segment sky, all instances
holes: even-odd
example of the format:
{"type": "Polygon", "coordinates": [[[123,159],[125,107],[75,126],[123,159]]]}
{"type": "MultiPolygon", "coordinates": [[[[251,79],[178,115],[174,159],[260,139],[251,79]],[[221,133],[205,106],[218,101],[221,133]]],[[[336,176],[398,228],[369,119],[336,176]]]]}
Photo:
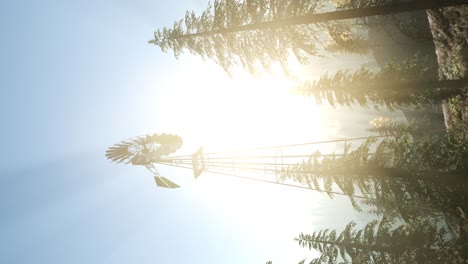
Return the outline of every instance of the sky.
{"type": "MultiPolygon", "coordinates": [[[[323,228],[342,228],[351,220],[365,221],[368,217],[354,212],[345,198],[330,199],[325,195],[304,190],[204,175],[195,181],[191,171],[161,167],[162,174],[182,185],[180,190],[157,189],[150,174],[142,168],[112,164],[105,159],[105,148],[126,138],[151,133],[177,133],[185,140],[181,154],[192,154],[200,145],[210,150],[307,142],[364,135],[370,120],[383,114],[371,109],[318,107],[313,99],[293,96],[288,89],[294,84],[280,73],[255,77],[239,71],[231,79],[215,64],[190,55],[184,55],[178,60],[147,43],[155,29],[170,25],[185,14],[185,10],[202,10],[208,2],[203,0],[157,1],[142,0],[60,1],[49,0],[37,1],[3,1],[0,11],[1,45],[0,113],[2,144],[0,171],[0,263],[264,263],[270,259],[275,263],[294,263],[317,254],[300,248],[293,239],[299,232],[310,232],[323,228]]],[[[367,58],[345,56],[338,58],[318,58],[300,71],[313,78],[327,71],[373,63],[367,58]]],[[[399,113],[385,114],[399,118],[399,113]]]]}

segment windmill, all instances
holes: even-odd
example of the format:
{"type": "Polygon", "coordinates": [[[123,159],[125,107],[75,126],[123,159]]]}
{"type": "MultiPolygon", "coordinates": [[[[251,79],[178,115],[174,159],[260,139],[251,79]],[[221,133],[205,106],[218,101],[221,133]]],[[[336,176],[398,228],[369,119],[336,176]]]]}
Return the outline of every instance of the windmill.
{"type": "MultiPolygon", "coordinates": [[[[160,175],[156,167],[164,165],[192,170],[195,178],[199,177],[203,172],[232,177],[299,188],[310,189],[326,192],[318,188],[314,188],[309,184],[286,179],[285,174],[290,173],[292,167],[303,162],[315,154],[322,157],[346,155],[346,149],[350,147],[350,142],[363,142],[369,138],[364,137],[305,143],[285,145],[212,152],[205,152],[203,146],[192,154],[172,156],[182,145],[183,141],[180,136],[171,134],[153,134],[127,139],[109,148],[106,152],[106,157],[113,162],[129,164],[146,167],[153,175],[157,186],[171,189],[181,187],[167,178],[160,175]],[[319,149],[328,151],[328,154],[317,154],[319,149]],[[338,149],[343,149],[342,153],[334,153],[338,149]]],[[[330,192],[334,194],[345,195],[342,193],[330,192]]]]}
{"type": "Polygon", "coordinates": [[[178,150],[183,144],[182,138],[176,135],[168,134],[152,134],[154,135],[149,135],[131,138],[123,141],[109,148],[106,152],[106,157],[110,160],[117,163],[122,163],[143,166],[147,168],[153,175],[157,186],[168,188],[179,188],[180,186],[160,175],[154,164],[159,162],[166,156],[178,150]]]}
{"type": "MultiPolygon", "coordinates": [[[[417,211],[422,212],[421,216],[433,213],[439,214],[439,209],[447,208],[449,213],[466,205],[466,186],[463,180],[466,171],[460,172],[464,175],[432,173],[433,168],[417,167],[423,171],[423,175],[408,174],[404,167],[395,167],[392,163],[396,155],[403,155],[404,160],[409,160],[411,166],[420,164],[428,146],[447,144],[453,144],[450,149],[459,144],[466,146],[466,135],[452,141],[441,143],[444,137],[436,136],[429,141],[424,137],[416,144],[412,145],[417,138],[406,135],[387,140],[390,136],[362,137],[285,145],[214,152],[205,152],[202,147],[192,154],[186,155],[171,155],[182,147],[182,137],[170,134],[154,134],[127,139],[109,148],[106,153],[107,158],[114,162],[146,167],[152,174],[157,186],[172,189],[181,187],[159,173],[156,167],[169,166],[192,170],[196,179],[204,173],[211,173],[217,176],[229,176],[266,183],[311,190],[333,195],[347,196],[355,209],[361,211],[362,207],[375,208],[375,212],[398,215],[407,220],[417,211]],[[419,144],[424,141],[430,144],[419,144]],[[351,147],[351,141],[355,146],[351,147]]],[[[459,223],[449,223],[452,233],[457,234],[456,228],[459,223]]],[[[466,156],[466,151],[459,155],[466,156]]],[[[435,153],[431,158],[441,154],[435,153]]]]}

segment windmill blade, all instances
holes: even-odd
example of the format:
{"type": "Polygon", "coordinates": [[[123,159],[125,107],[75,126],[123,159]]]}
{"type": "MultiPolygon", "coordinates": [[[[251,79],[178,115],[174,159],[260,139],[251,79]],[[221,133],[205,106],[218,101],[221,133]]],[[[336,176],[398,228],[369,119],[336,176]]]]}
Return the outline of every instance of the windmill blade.
{"type": "Polygon", "coordinates": [[[106,152],[106,157],[110,160],[117,163],[120,163],[128,159],[131,159],[133,155],[130,153],[129,149],[129,145],[120,144],[116,144],[116,145],[109,148],[106,152]]]}
{"type": "Polygon", "coordinates": [[[181,187],[168,179],[164,177],[153,176],[156,182],[157,186],[165,188],[169,188],[172,189],[176,188],[180,188],[181,187]]]}

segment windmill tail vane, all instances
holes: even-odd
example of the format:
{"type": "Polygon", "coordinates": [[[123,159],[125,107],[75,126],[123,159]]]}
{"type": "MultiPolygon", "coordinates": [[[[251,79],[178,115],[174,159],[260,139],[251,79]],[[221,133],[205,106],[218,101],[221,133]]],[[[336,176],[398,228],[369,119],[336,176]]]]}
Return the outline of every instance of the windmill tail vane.
{"type": "MultiPolygon", "coordinates": [[[[205,153],[202,146],[197,151],[189,155],[169,156],[183,146],[183,141],[180,136],[171,134],[152,134],[128,139],[112,146],[106,152],[106,157],[113,162],[143,166],[147,168],[152,174],[157,186],[171,189],[181,187],[167,178],[160,175],[155,165],[163,165],[192,170],[196,179],[204,172],[210,173],[221,176],[227,176],[306,189],[321,190],[312,188],[311,184],[307,182],[293,181],[287,179],[286,174],[290,173],[293,167],[304,162],[312,156],[336,156],[345,155],[345,151],[339,155],[333,152],[337,149],[348,149],[351,142],[362,142],[370,138],[364,137],[295,144],[225,151],[219,152],[205,153]],[[325,149],[332,154],[318,154],[325,149]]],[[[295,169],[294,174],[310,173],[295,169]]]]}

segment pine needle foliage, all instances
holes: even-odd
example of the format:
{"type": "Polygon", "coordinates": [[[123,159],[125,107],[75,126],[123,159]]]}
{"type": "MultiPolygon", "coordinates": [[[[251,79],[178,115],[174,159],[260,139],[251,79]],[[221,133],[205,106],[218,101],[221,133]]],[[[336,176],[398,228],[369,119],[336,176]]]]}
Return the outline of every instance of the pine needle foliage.
{"type": "Polygon", "coordinates": [[[381,214],[389,214],[406,219],[425,212],[419,209],[422,205],[430,212],[440,212],[453,213],[466,196],[457,192],[457,185],[466,184],[467,180],[465,173],[468,168],[468,133],[452,131],[443,135],[423,135],[417,137],[404,133],[383,140],[377,143],[376,138],[370,138],[355,150],[351,151],[347,144],[342,154],[323,155],[319,152],[313,153],[308,159],[294,165],[284,168],[281,174],[281,180],[292,180],[306,185],[311,188],[326,191],[332,198],[335,187],[348,196],[356,210],[361,210],[360,201],[369,206],[375,208],[375,212],[381,214]],[[357,200],[355,195],[362,195],[370,199],[357,200]],[[445,206],[450,203],[454,206],[445,206]]]}
{"type": "Polygon", "coordinates": [[[331,39],[324,47],[325,50],[334,53],[353,53],[363,55],[367,54],[372,50],[370,49],[377,46],[373,45],[370,40],[365,38],[364,35],[366,35],[366,29],[362,26],[353,21],[353,22],[328,23],[326,26],[329,35],[331,39]]]}
{"type": "Polygon", "coordinates": [[[259,66],[269,71],[272,63],[278,61],[286,70],[289,57],[292,53],[301,62],[306,62],[309,55],[316,55],[318,49],[316,43],[320,43],[319,37],[322,33],[317,26],[312,25],[290,26],[282,26],[259,28],[234,32],[229,32],[229,28],[252,24],[257,24],[316,12],[323,7],[325,1],[321,0],[308,1],[304,0],[291,1],[283,0],[242,1],[232,0],[217,0],[198,16],[193,12],[187,12],[185,18],[175,23],[172,29],[164,28],[155,32],[154,37],[149,43],[159,46],[163,52],[173,50],[176,59],[185,50],[216,62],[229,74],[234,66],[241,66],[254,74],[259,66]]]}
{"type": "MultiPolygon", "coordinates": [[[[419,136],[427,133],[427,129],[430,124],[425,118],[420,120],[416,120],[409,123],[403,122],[384,122],[373,127],[368,129],[368,131],[377,134],[381,136],[395,136],[403,134],[409,134],[415,136],[419,136]]],[[[441,131],[430,131],[435,133],[438,132],[443,132],[441,131]]]]}
{"type": "Polygon", "coordinates": [[[384,106],[391,110],[395,110],[401,106],[416,105],[433,104],[457,94],[461,94],[468,83],[466,79],[456,80],[434,80],[429,76],[430,70],[427,66],[427,58],[417,54],[411,58],[399,64],[389,64],[379,72],[376,72],[366,68],[362,68],[354,72],[350,72],[349,70],[339,71],[333,75],[324,74],[320,79],[312,82],[307,82],[297,89],[307,96],[313,95],[318,103],[321,104],[326,101],[333,106],[339,105],[346,106],[351,106],[356,103],[364,107],[368,107],[370,103],[377,109],[384,106]]]}
{"type": "Polygon", "coordinates": [[[198,17],[194,12],[187,12],[184,18],[175,22],[171,29],[165,27],[154,32],[154,38],[149,43],[159,46],[162,51],[172,50],[177,58],[185,50],[216,62],[229,74],[233,67],[239,65],[253,73],[261,67],[268,71],[274,62],[279,62],[286,72],[289,56],[293,53],[300,62],[306,62],[309,55],[317,55],[323,40],[323,32],[328,27],[323,24],[331,21],[417,10],[455,5],[459,5],[464,0],[446,0],[442,1],[426,0],[414,0],[406,2],[391,2],[384,5],[368,6],[364,8],[326,12],[322,12],[328,1],[322,0],[297,0],[293,1],[285,0],[215,0],[213,4],[208,6],[198,17]]]}
{"type": "Polygon", "coordinates": [[[466,254],[461,251],[468,246],[467,241],[459,240],[447,240],[446,235],[447,231],[443,228],[438,228],[436,222],[427,218],[418,220],[393,228],[395,221],[385,218],[380,221],[373,221],[369,223],[362,229],[356,231],[354,222],[349,223],[343,231],[339,234],[334,230],[321,230],[312,234],[301,234],[295,239],[300,246],[319,251],[322,255],[312,263],[416,263],[465,263],[466,259],[466,254]]]}
{"type": "MultiPolygon", "coordinates": [[[[409,38],[420,40],[432,40],[432,35],[430,31],[420,23],[417,14],[406,13],[406,14],[402,16],[394,15],[373,17],[371,18],[360,18],[358,22],[361,25],[368,28],[374,26],[378,26],[382,28],[392,37],[394,37],[395,32],[387,27],[395,26],[400,33],[409,38]]],[[[360,0],[331,1],[336,3],[338,9],[346,9],[363,8],[371,6],[387,4],[390,0],[368,0],[364,1],[360,0]]]]}

